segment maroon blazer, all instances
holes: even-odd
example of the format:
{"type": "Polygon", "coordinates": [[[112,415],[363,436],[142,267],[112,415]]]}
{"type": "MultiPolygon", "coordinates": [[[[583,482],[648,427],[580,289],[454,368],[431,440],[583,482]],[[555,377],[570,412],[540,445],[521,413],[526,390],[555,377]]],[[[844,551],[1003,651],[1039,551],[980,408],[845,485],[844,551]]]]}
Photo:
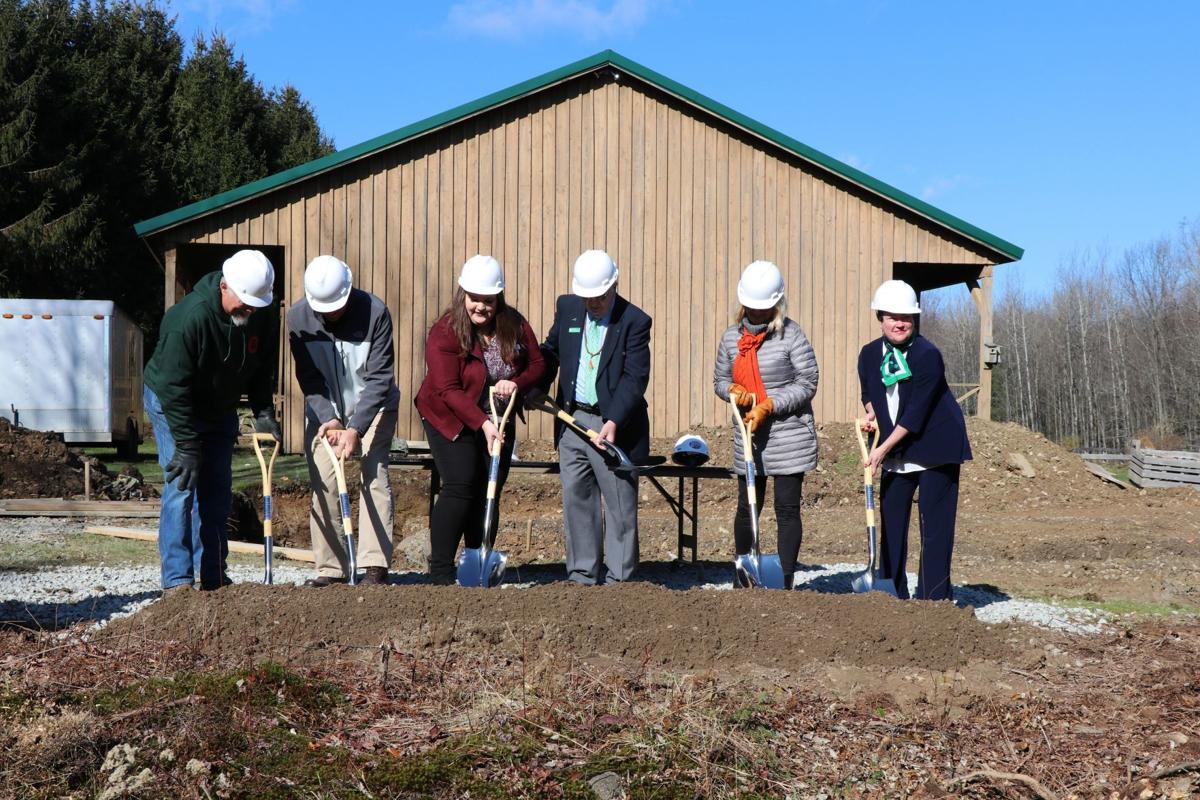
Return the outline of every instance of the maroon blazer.
{"type": "MultiPolygon", "coordinates": [[[[426,344],[427,374],[414,400],[418,413],[446,438],[453,440],[466,428],[477,432],[488,418],[479,403],[487,385],[487,371],[479,343],[465,357],[461,357],[458,341],[450,327],[448,317],[443,316],[431,327],[426,344]]],[[[523,319],[515,362],[516,373],[511,378],[522,395],[543,377],[545,364],[534,333],[527,321],[523,319]]]]}

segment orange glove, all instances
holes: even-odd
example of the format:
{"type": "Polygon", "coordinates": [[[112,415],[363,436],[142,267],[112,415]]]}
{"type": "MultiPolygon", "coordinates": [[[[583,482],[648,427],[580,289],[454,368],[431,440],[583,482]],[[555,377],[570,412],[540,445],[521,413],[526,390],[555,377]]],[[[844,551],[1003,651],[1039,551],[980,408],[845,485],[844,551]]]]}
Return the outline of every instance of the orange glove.
{"type": "Polygon", "coordinates": [[[747,425],[752,434],[771,414],[773,410],[773,402],[769,397],[756,405],[744,416],[743,420],[747,425]]]}
{"type": "Polygon", "coordinates": [[[754,404],[753,397],[744,387],[734,382],[730,387],[729,394],[738,407],[749,407],[754,404]]]}

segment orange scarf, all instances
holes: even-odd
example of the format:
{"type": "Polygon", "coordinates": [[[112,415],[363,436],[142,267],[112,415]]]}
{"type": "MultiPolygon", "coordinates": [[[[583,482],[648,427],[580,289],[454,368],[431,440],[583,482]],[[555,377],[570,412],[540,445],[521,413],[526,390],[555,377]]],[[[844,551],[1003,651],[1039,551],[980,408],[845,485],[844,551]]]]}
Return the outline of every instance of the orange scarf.
{"type": "Polygon", "coordinates": [[[741,336],[738,342],[738,354],[733,361],[732,372],[733,381],[755,395],[755,403],[762,403],[767,397],[767,393],[761,377],[757,353],[768,332],[767,328],[757,334],[752,334],[743,328],[741,336]]]}

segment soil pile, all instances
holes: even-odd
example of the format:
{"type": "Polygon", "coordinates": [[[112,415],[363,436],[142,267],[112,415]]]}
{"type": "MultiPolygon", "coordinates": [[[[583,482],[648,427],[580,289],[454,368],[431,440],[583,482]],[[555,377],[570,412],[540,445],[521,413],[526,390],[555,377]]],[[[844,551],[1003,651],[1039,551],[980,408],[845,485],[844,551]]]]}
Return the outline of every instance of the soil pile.
{"type": "Polygon", "coordinates": [[[88,458],[65,444],[60,434],[15,427],[7,420],[0,417],[0,498],[75,498],[84,495],[84,462],[90,462],[93,497],[97,499],[124,500],[157,497],[157,491],[147,484],[135,468],[128,466],[115,476],[98,460],[88,458]]]}
{"type": "Polygon", "coordinates": [[[360,650],[370,656],[384,640],[403,651],[420,653],[435,649],[481,648],[514,656],[544,654],[618,660],[684,671],[742,666],[788,669],[802,663],[844,662],[887,667],[908,666],[944,670],[978,658],[997,658],[1010,652],[1008,627],[981,624],[969,610],[942,603],[898,603],[879,596],[834,596],[808,592],[678,591],[637,583],[608,587],[586,587],[565,583],[522,590],[465,590],[457,587],[413,586],[305,588],[240,584],[210,593],[191,593],[168,598],[109,628],[112,636],[188,643],[214,657],[278,659],[285,663],[326,660],[331,652],[360,650]]]}

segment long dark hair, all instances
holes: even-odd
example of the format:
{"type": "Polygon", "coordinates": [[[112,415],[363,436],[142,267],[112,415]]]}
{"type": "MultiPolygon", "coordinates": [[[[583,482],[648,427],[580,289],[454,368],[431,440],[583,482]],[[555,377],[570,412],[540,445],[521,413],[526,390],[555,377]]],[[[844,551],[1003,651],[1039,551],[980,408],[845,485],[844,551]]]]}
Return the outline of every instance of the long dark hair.
{"type": "MultiPolygon", "coordinates": [[[[495,331],[502,359],[509,364],[513,364],[516,357],[521,330],[524,319],[520,313],[506,304],[503,291],[497,297],[494,317],[495,331]]],[[[465,358],[474,348],[479,336],[465,308],[466,292],[463,288],[457,286],[452,300],[444,315],[459,344],[460,358],[465,358]]]]}

